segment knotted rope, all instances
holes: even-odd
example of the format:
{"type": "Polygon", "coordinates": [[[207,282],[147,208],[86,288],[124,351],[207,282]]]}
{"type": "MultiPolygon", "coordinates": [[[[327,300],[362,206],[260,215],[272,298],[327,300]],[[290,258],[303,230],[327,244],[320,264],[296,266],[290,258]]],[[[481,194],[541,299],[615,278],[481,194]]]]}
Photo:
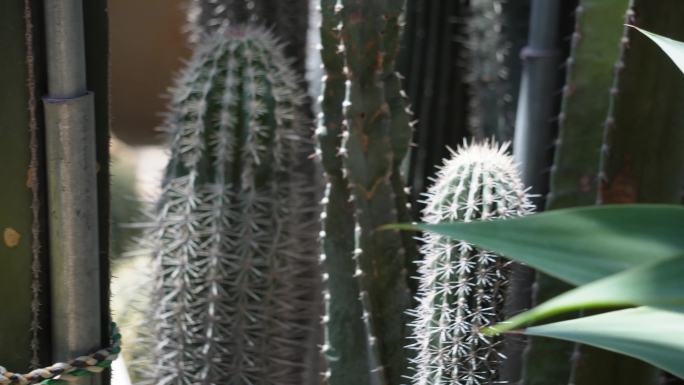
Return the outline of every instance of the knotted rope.
{"type": "Polygon", "coordinates": [[[45,368],[36,369],[27,374],[20,374],[7,371],[4,367],[0,366],[0,385],[29,385],[33,384],[60,385],[67,384],[79,377],[92,375],[98,373],[111,366],[112,362],[117,358],[121,350],[121,334],[116,324],[112,322],[111,335],[111,347],[99,350],[87,356],[78,357],[65,363],[57,363],[45,368]]]}

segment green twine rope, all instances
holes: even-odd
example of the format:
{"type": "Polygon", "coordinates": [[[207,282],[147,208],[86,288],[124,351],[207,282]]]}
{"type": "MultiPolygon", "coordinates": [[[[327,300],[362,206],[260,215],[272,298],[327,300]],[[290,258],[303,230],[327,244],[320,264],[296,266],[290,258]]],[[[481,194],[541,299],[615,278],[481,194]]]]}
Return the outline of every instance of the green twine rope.
{"type": "Polygon", "coordinates": [[[36,369],[27,374],[23,374],[8,372],[4,367],[0,366],[0,385],[30,385],[34,384],[59,385],[64,385],[80,377],[87,376],[102,372],[105,369],[110,367],[112,363],[118,356],[121,351],[121,335],[118,327],[116,323],[112,323],[111,330],[111,347],[99,350],[87,356],[82,356],[69,361],[66,363],[57,363],[45,368],[36,369]]]}

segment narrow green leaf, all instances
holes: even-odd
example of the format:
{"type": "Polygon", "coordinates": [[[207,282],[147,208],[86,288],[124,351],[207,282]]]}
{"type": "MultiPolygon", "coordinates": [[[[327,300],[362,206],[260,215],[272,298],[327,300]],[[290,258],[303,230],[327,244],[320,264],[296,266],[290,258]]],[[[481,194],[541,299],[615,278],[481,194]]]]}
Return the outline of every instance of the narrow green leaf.
{"type": "Polygon", "coordinates": [[[668,308],[639,307],[639,308],[616,311],[577,319],[528,328],[524,333],[533,336],[549,337],[587,344],[640,359],[684,379],[684,307],[668,308]]]}
{"type": "Polygon", "coordinates": [[[446,223],[434,225],[421,224],[409,226],[394,226],[398,228],[429,231],[475,244],[481,247],[501,254],[575,285],[582,285],[639,265],[669,258],[684,252],[684,236],[680,233],[684,225],[684,207],[675,205],[617,205],[613,206],[597,206],[552,211],[520,218],[497,221],[462,223],[446,223]]]}
{"type": "Polygon", "coordinates": [[[516,316],[491,329],[496,332],[503,332],[562,313],[582,309],[633,306],[684,305],[684,253],[674,258],[639,266],[593,282],[564,293],[538,306],[531,310],[516,316]]]}
{"type": "Polygon", "coordinates": [[[637,27],[631,26],[642,33],[656,43],[674,62],[680,70],[684,73],[684,43],[641,29],[637,27]]]}

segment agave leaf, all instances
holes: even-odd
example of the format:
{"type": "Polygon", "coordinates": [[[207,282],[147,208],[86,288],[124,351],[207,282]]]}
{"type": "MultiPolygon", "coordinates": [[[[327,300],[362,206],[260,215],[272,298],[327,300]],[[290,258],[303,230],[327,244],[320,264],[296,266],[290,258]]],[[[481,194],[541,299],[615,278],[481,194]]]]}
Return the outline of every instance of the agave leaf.
{"type": "Polygon", "coordinates": [[[400,225],[393,228],[429,231],[468,242],[509,257],[574,285],[582,285],[643,264],[671,258],[684,252],[684,236],[680,233],[684,223],[684,207],[673,205],[617,205],[613,206],[586,207],[552,211],[520,218],[485,222],[400,225]]]}
{"type": "Polygon", "coordinates": [[[684,306],[684,253],[674,258],[639,266],[593,282],[564,293],[526,312],[516,316],[492,328],[493,332],[503,332],[562,313],[581,309],[630,306],[656,306],[671,305],[684,306]]]}
{"type": "Polygon", "coordinates": [[[684,43],[641,29],[637,27],[631,26],[642,33],[656,43],[674,62],[680,70],[684,73],[684,43]]]}
{"type": "Polygon", "coordinates": [[[682,365],[684,354],[684,307],[661,308],[647,307],[640,307],[632,309],[621,310],[577,319],[528,328],[524,333],[533,336],[549,337],[572,341],[594,346],[640,359],[684,379],[684,365],[682,365]]]}

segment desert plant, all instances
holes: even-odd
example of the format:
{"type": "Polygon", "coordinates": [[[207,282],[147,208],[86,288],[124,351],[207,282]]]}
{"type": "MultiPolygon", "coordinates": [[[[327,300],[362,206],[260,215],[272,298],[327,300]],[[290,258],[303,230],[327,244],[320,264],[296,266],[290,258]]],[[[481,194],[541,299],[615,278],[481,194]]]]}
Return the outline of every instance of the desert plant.
{"type": "Polygon", "coordinates": [[[308,182],[302,148],[313,143],[308,140],[309,128],[299,115],[298,108],[305,100],[298,86],[298,78],[282,54],[282,44],[269,32],[258,27],[234,26],[203,39],[176,83],[166,124],[171,150],[161,196],[154,209],[155,219],[148,236],[155,264],[152,320],[154,341],[152,381],[156,384],[218,383],[302,384],[307,376],[304,363],[311,347],[311,336],[317,323],[318,261],[316,221],[316,206],[307,199],[314,187],[308,182]]]}
{"type": "Polygon", "coordinates": [[[399,76],[393,71],[401,29],[399,24],[404,2],[389,3],[348,0],[340,3],[327,1],[321,4],[323,20],[321,31],[326,78],[322,107],[323,113],[318,135],[322,159],[329,179],[324,247],[330,298],[327,315],[329,374],[331,383],[344,383],[352,368],[366,367],[371,372],[359,374],[363,380],[391,384],[400,384],[407,364],[404,349],[406,335],[405,314],[410,302],[406,273],[406,261],[413,253],[405,248],[415,248],[410,238],[402,238],[398,233],[376,231],[379,226],[397,221],[400,217],[408,219],[403,177],[399,169],[408,148],[411,134],[410,119],[401,91],[399,76]],[[332,328],[344,324],[346,317],[351,317],[357,342],[340,340],[340,331],[332,328]],[[355,343],[359,345],[361,340],[365,346],[365,359],[349,348],[355,343]],[[338,310],[337,304],[351,303],[350,315],[338,310]],[[343,207],[354,210],[355,218],[348,213],[338,218],[343,207]],[[367,325],[363,331],[358,321],[360,311],[367,325]],[[332,234],[331,227],[337,228],[343,231],[332,234]],[[336,292],[345,297],[335,298],[336,292]],[[342,222],[333,224],[336,217],[342,222]]]}
{"type": "MultiPolygon", "coordinates": [[[[425,243],[421,250],[424,256],[419,269],[420,277],[419,306],[411,313],[415,316],[412,348],[418,352],[414,362],[413,383],[418,385],[435,384],[466,384],[493,383],[498,380],[497,364],[501,359],[499,338],[483,335],[482,328],[495,324],[503,319],[502,309],[508,281],[508,261],[497,255],[468,243],[450,239],[440,235],[429,233],[424,238],[425,243]]],[[[533,209],[512,158],[506,154],[508,147],[485,142],[460,148],[440,169],[433,185],[429,190],[423,219],[426,223],[483,221],[528,215],[533,209]]]]}
{"type": "MultiPolygon", "coordinates": [[[[566,77],[560,114],[558,119],[559,129],[546,204],[547,210],[594,204],[596,199],[599,169],[600,150],[603,137],[603,125],[608,108],[610,90],[613,84],[614,68],[619,60],[623,46],[620,41],[623,30],[622,24],[629,0],[602,1],[582,0],[575,12],[575,31],[572,36],[570,54],[566,61],[566,77]],[[596,91],[603,88],[603,92],[596,91]]],[[[528,385],[566,384],[570,378],[575,348],[573,344],[563,341],[548,339],[529,339],[524,355],[523,382],[528,385]]],[[[538,304],[570,289],[570,285],[541,273],[537,273],[534,288],[534,299],[538,304]]]]}

